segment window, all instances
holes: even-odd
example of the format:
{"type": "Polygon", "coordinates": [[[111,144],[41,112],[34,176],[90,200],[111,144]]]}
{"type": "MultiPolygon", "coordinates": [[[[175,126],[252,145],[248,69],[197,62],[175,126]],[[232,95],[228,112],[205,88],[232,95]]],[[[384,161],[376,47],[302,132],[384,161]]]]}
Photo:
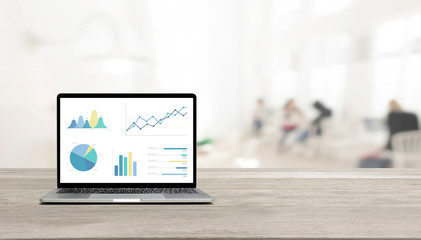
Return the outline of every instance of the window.
{"type": "Polygon", "coordinates": [[[270,102],[275,106],[283,105],[287,100],[292,98],[295,96],[296,90],[296,74],[294,71],[290,70],[282,70],[278,72],[277,72],[272,75],[270,88],[270,97],[271,95],[270,102]]]}
{"type": "Polygon", "coordinates": [[[383,24],[379,27],[376,33],[376,42],[375,49],[377,53],[383,56],[388,55],[393,55],[400,54],[402,50],[404,43],[405,25],[405,21],[401,19],[392,21],[383,24]]]}
{"type": "Polygon", "coordinates": [[[348,35],[342,34],[329,37],[328,38],[315,41],[310,51],[310,97],[312,101],[319,100],[335,111],[335,117],[341,116],[343,109],[344,91],[346,80],[346,73],[347,73],[345,64],[346,60],[349,41],[348,35]]]}
{"type": "Polygon", "coordinates": [[[386,114],[388,101],[392,99],[398,99],[405,109],[421,113],[421,106],[418,104],[421,100],[421,95],[419,90],[421,87],[421,14],[414,16],[392,20],[385,22],[379,26],[375,34],[374,47],[374,58],[375,56],[372,106],[373,112],[375,116],[383,116],[386,114]]]}
{"type": "Polygon", "coordinates": [[[300,0],[273,0],[272,3],[272,15],[273,19],[272,24],[272,31],[275,35],[281,31],[289,29],[293,25],[295,14],[298,10],[300,6],[300,0]]]}
{"type": "Polygon", "coordinates": [[[273,5],[273,12],[274,16],[282,17],[285,16],[292,14],[298,10],[300,6],[300,0],[274,0],[272,1],[273,5]]]}
{"type": "Polygon", "coordinates": [[[320,101],[330,107],[335,110],[335,117],[341,116],[343,109],[343,100],[344,90],[346,78],[346,69],[345,65],[341,64],[332,65],[314,68],[310,73],[311,100],[316,101],[320,101]]]}
{"type": "Polygon", "coordinates": [[[314,0],[313,3],[313,14],[317,16],[324,16],[332,14],[343,10],[350,6],[352,4],[353,0],[314,0]]]}

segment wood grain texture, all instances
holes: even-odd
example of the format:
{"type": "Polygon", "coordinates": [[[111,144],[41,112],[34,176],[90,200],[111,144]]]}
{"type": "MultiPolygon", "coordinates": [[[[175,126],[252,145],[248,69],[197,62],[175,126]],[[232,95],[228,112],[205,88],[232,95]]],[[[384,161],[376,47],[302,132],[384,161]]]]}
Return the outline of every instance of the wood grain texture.
{"type": "Polygon", "coordinates": [[[309,239],[321,238],[340,239],[421,239],[421,170],[388,169],[339,171],[327,170],[257,169],[199,169],[198,178],[199,188],[216,198],[215,203],[210,205],[163,204],[78,205],[74,204],[60,205],[41,205],[38,198],[53,189],[56,183],[55,170],[43,169],[36,170],[30,169],[1,169],[0,174],[0,239],[27,238],[139,238],[149,239],[153,238],[226,239],[240,238],[309,239]]]}

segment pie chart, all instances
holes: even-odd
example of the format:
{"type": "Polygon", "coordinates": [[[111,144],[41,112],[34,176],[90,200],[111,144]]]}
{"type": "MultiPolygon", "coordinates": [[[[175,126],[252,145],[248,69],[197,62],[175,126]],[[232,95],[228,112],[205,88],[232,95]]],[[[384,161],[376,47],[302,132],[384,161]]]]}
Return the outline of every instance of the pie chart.
{"type": "Polygon", "coordinates": [[[93,168],[95,165],[97,161],[97,154],[94,148],[91,146],[87,144],[80,144],[73,148],[70,155],[70,159],[72,166],[76,169],[80,171],[87,171],[93,168]]]}

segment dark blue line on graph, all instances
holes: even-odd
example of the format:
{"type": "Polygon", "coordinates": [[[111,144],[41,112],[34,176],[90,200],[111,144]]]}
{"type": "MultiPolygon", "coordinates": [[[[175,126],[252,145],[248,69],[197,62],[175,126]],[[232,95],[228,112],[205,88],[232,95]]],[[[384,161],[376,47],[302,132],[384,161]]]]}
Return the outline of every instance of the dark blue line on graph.
{"type": "Polygon", "coordinates": [[[169,118],[172,116],[177,116],[178,114],[182,116],[183,118],[187,113],[187,112],[183,114],[183,113],[180,112],[187,107],[182,107],[182,108],[178,110],[174,109],[171,113],[166,112],[168,113],[162,118],[158,119],[154,116],[149,117],[151,118],[146,119],[142,117],[139,115],[136,121],[131,124],[126,131],[126,132],[135,127],[136,127],[140,130],[148,126],[150,127],[154,127],[158,124],[161,125],[164,121],[164,120],[169,118]],[[138,121],[141,120],[145,122],[146,123],[142,126],[139,126],[138,121]],[[152,119],[156,121],[155,124],[150,124],[149,121],[152,120],[152,119]]]}

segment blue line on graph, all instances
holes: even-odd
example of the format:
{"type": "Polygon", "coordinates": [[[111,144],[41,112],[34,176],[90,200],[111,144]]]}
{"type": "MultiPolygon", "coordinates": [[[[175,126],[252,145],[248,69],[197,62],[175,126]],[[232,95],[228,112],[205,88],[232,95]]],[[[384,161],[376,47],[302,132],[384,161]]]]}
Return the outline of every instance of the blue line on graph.
{"type": "Polygon", "coordinates": [[[167,119],[171,117],[172,116],[177,116],[177,114],[181,115],[183,118],[187,113],[187,112],[183,114],[183,113],[180,112],[187,107],[182,107],[182,108],[178,110],[174,109],[171,113],[166,112],[168,113],[162,118],[158,119],[154,116],[149,117],[151,118],[146,119],[142,117],[139,115],[136,121],[131,124],[126,131],[126,132],[135,127],[136,127],[140,130],[148,126],[153,127],[154,127],[158,124],[161,125],[165,119],[167,119]],[[143,126],[139,126],[138,123],[139,120],[143,120],[145,123],[143,126]],[[147,123],[152,119],[156,121],[156,123],[155,124],[151,124],[147,123]]]}
{"type": "Polygon", "coordinates": [[[187,173],[162,173],[162,175],[187,175],[187,173]]]}
{"type": "Polygon", "coordinates": [[[187,150],[187,148],[164,148],[164,150],[187,150]]]}
{"type": "Polygon", "coordinates": [[[176,167],[176,169],[187,169],[187,167],[176,167]]]}

